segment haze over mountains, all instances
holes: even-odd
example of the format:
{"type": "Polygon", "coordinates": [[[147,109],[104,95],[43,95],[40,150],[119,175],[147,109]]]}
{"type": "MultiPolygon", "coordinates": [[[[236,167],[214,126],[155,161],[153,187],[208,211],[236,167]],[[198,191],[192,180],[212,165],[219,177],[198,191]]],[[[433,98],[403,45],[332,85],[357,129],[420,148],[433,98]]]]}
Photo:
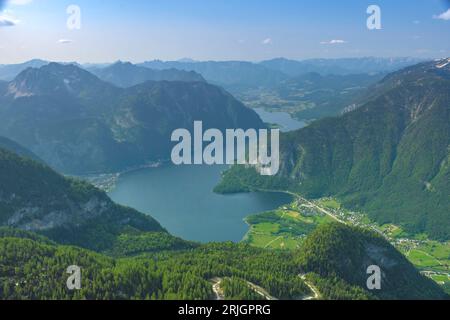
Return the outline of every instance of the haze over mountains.
{"type": "Polygon", "coordinates": [[[118,62],[114,64],[104,68],[95,67],[87,69],[102,80],[124,88],[140,84],[147,81],[174,81],[197,82],[203,82],[205,81],[201,75],[193,71],[186,71],[174,69],[156,70],[137,66],[129,63],[118,62]]]}
{"type": "Polygon", "coordinates": [[[125,168],[144,164],[148,162],[168,158],[171,147],[170,138],[172,131],[179,128],[191,129],[195,120],[202,120],[205,128],[256,128],[263,127],[263,123],[254,111],[246,107],[221,88],[209,84],[203,81],[175,81],[145,82],[131,88],[123,89],[101,80],[92,74],[74,65],[65,65],[51,63],[38,69],[29,68],[20,73],[14,80],[0,86],[0,135],[8,137],[29,148],[54,168],[67,173],[105,172],[121,170],[125,168]]]}
{"type": "MultiPolygon", "coordinates": [[[[196,61],[189,59],[184,59],[177,61],[149,61],[136,65],[121,61],[111,64],[87,64],[83,65],[72,63],[96,75],[101,79],[120,87],[129,87],[149,80],[158,81],[163,80],[174,81],[205,81],[223,87],[246,105],[253,108],[264,108],[274,111],[289,112],[292,117],[302,120],[313,120],[328,116],[334,116],[352,107],[353,101],[369,86],[375,83],[388,73],[422,61],[414,58],[369,58],[328,59],[314,59],[298,61],[281,58],[264,61],[257,63],[242,61],[196,61]]],[[[33,60],[22,64],[0,66],[0,80],[10,81],[22,71],[29,67],[39,67],[49,63],[41,60],[33,60]]]]}
{"type": "Polygon", "coordinates": [[[158,60],[144,62],[139,65],[154,69],[161,69],[174,68],[182,70],[192,70],[197,72],[203,76],[207,81],[223,86],[233,93],[241,93],[245,90],[264,87],[271,88],[281,84],[290,78],[309,73],[317,73],[323,75],[338,75],[384,73],[394,71],[419,62],[421,60],[409,58],[369,58],[329,59],[315,59],[299,61],[280,58],[256,63],[236,61],[226,61],[222,62],[208,61],[204,62],[198,61],[168,61],[166,62],[158,60]]]}
{"type": "MultiPolygon", "coordinates": [[[[327,59],[314,59],[299,61],[280,58],[264,61],[257,63],[242,61],[196,61],[188,59],[184,59],[177,61],[168,61],[154,60],[141,63],[137,65],[155,70],[168,70],[173,69],[198,72],[206,81],[231,88],[236,87],[244,87],[271,86],[283,80],[311,72],[326,75],[341,75],[369,73],[388,73],[424,61],[416,58],[376,58],[369,57],[365,58],[327,59]]],[[[0,65],[0,80],[9,81],[13,79],[22,71],[29,67],[40,67],[50,62],[37,59],[20,64],[6,65],[0,65]]],[[[86,64],[82,66],[90,71],[109,67],[114,64],[86,64]]]]}
{"type": "Polygon", "coordinates": [[[326,75],[343,75],[367,73],[388,73],[416,64],[423,61],[423,59],[411,58],[384,58],[368,57],[366,58],[352,58],[330,59],[312,59],[300,61],[278,58],[261,62],[261,64],[270,69],[282,72],[290,76],[297,76],[302,74],[311,72],[326,75]]]}

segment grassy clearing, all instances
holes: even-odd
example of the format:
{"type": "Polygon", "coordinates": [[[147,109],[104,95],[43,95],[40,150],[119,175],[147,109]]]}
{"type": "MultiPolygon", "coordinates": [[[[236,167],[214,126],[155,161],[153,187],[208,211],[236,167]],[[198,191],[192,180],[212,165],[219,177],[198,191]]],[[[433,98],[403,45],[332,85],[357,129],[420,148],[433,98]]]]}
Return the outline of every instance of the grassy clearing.
{"type": "Polygon", "coordinates": [[[254,246],[265,248],[280,249],[297,249],[303,240],[305,236],[311,232],[320,224],[332,221],[331,218],[321,213],[314,209],[303,207],[296,201],[289,205],[279,209],[248,217],[246,220],[250,226],[250,230],[245,240],[247,242],[254,246]]]}

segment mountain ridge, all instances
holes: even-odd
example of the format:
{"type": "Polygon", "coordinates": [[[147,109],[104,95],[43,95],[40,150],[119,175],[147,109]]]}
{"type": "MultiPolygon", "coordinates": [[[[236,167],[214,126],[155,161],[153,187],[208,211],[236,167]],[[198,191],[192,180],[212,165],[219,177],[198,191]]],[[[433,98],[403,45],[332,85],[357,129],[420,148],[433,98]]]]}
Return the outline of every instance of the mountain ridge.
{"type": "Polygon", "coordinates": [[[7,85],[7,89],[0,93],[0,134],[18,142],[31,150],[54,168],[65,173],[79,174],[118,171],[156,161],[169,158],[172,144],[170,137],[173,130],[180,128],[192,128],[194,120],[203,121],[205,128],[259,128],[265,126],[254,111],[246,107],[224,90],[205,82],[182,82],[178,81],[146,82],[126,89],[117,87],[74,65],[63,65],[51,63],[38,69],[26,69],[7,85]]]}
{"type": "Polygon", "coordinates": [[[147,68],[137,66],[130,63],[120,61],[112,65],[102,68],[96,68],[86,69],[104,81],[112,83],[115,85],[123,88],[130,87],[140,84],[147,81],[176,81],[199,82],[205,82],[204,78],[199,74],[193,71],[187,71],[174,69],[154,70],[147,68]]]}

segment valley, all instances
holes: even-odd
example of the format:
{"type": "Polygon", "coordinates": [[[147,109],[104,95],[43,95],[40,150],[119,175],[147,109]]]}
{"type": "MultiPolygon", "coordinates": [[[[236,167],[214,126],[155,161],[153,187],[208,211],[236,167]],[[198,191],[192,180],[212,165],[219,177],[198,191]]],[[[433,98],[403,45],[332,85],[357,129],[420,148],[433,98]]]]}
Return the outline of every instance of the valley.
{"type": "Polygon", "coordinates": [[[438,283],[448,292],[450,291],[450,242],[441,242],[430,240],[424,235],[411,235],[402,230],[401,227],[392,224],[380,225],[374,222],[364,213],[351,211],[343,208],[337,200],[332,198],[324,198],[310,201],[303,198],[298,194],[289,193],[296,199],[292,202],[275,210],[250,216],[245,219],[250,228],[243,241],[257,247],[265,248],[291,250],[299,249],[307,236],[320,225],[336,221],[345,224],[355,226],[374,231],[383,236],[400,251],[425,275],[438,283]]]}
{"type": "MultiPolygon", "coordinates": [[[[150,1],[81,1],[72,5],[62,1],[0,0],[0,153],[0,305],[13,301],[80,301],[70,310],[87,314],[81,308],[88,301],[111,301],[107,309],[129,314],[131,309],[121,307],[122,301],[137,301],[151,317],[161,314],[166,318],[238,318],[285,319],[302,316],[309,307],[316,317],[322,311],[352,313],[346,304],[325,301],[367,300],[408,301],[419,309],[423,300],[450,301],[450,43],[450,0],[423,1],[381,0],[371,5],[356,1],[311,0],[259,1],[156,0],[150,1]]],[[[28,309],[12,304],[14,315],[28,309]]],[[[415,309],[399,306],[401,312],[415,309]]]]}
{"type": "MultiPolygon", "coordinates": [[[[437,100],[429,110],[414,110],[414,119],[411,123],[409,109],[402,107],[405,86],[396,87],[400,79],[417,86],[416,81],[435,81],[446,88],[446,69],[436,73],[433,65],[425,64],[412,67],[413,72],[398,72],[386,77],[361,99],[361,107],[340,117],[311,122],[295,119],[295,110],[263,108],[253,111],[219,87],[207,84],[194,73],[156,73],[128,64],[119,63],[97,74],[115,85],[99,79],[77,66],[50,63],[39,69],[26,69],[8,84],[0,86],[5,127],[3,131],[32,146],[31,151],[6,138],[0,141],[0,175],[5,183],[0,186],[0,247],[0,277],[5,283],[0,289],[0,297],[13,298],[109,299],[365,299],[446,298],[449,290],[449,243],[426,235],[425,231],[393,221],[385,222],[361,205],[351,192],[355,189],[371,195],[371,185],[392,172],[415,187],[417,183],[396,171],[392,148],[397,148],[403,133],[407,144],[415,126],[429,120],[438,133],[444,132],[446,124],[438,121],[434,114],[446,115],[444,100],[437,100]],[[161,142],[161,138],[168,138],[171,128],[190,126],[187,121],[200,114],[210,126],[281,127],[282,168],[279,175],[271,177],[260,176],[253,167],[225,166],[175,166],[157,161],[167,155],[170,145],[161,142]],[[86,268],[89,285],[76,293],[55,289],[64,277],[64,263],[74,258],[86,268]],[[366,267],[371,264],[379,265],[384,272],[383,291],[373,292],[366,288],[366,267]],[[59,128],[82,129],[80,139],[94,144],[81,146],[84,153],[78,154],[80,144],[58,130],[46,130],[51,116],[59,128]],[[65,174],[75,172],[101,189],[70,176],[62,176],[46,165],[47,160],[65,174]],[[184,81],[152,81],[139,84],[134,83],[161,76],[190,77],[184,81]],[[67,114],[56,107],[64,100],[71,101],[67,114]],[[35,105],[39,105],[36,126],[26,126],[33,118],[35,105]],[[367,141],[359,129],[375,127],[367,141]],[[109,154],[121,154],[120,161],[111,165],[109,154]],[[43,275],[25,272],[42,266],[46,270],[43,275]],[[118,83],[121,72],[130,72],[128,81],[118,83]],[[423,70],[429,73],[426,80],[413,78],[423,70]],[[378,139],[377,133],[386,130],[392,134],[378,139]],[[37,278],[43,279],[36,288],[29,285],[37,278]],[[369,151],[369,158],[359,149],[361,144],[369,151]],[[87,162],[79,162],[83,154],[90,156],[87,162]],[[40,147],[33,144],[32,136],[39,139],[40,147]],[[102,154],[91,154],[92,150],[102,150],[102,154]],[[383,157],[378,158],[380,143],[383,157]],[[100,97],[109,97],[111,105],[100,97]],[[21,131],[10,131],[18,125],[21,131]],[[57,272],[53,279],[48,272],[57,272]],[[61,159],[71,159],[69,165],[61,159]]],[[[445,214],[445,199],[437,190],[445,190],[447,166],[440,147],[447,142],[444,134],[434,147],[439,151],[432,162],[419,152],[423,172],[432,171],[440,160],[439,173],[432,176],[421,174],[437,205],[433,215],[445,214]]],[[[363,83],[363,78],[347,75],[337,77],[309,74],[297,79],[299,87],[314,90],[301,94],[327,93],[320,99],[331,100],[354,81],[363,83]],[[342,86],[330,90],[337,82],[342,86]]],[[[408,191],[430,201],[423,192],[413,189],[408,191]]],[[[401,149],[401,161],[408,164],[408,153],[401,149]]],[[[446,98],[439,87],[435,86],[440,99],[446,98]]],[[[439,225],[445,238],[446,224],[439,225]]],[[[416,93],[417,102],[423,93],[416,93]]]]}

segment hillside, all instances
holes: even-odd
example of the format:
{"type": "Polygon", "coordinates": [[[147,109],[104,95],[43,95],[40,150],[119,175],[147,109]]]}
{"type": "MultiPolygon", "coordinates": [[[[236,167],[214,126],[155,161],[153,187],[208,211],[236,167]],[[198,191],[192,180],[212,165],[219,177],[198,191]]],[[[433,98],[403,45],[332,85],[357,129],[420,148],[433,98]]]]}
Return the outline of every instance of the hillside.
{"type": "Polygon", "coordinates": [[[280,81],[289,78],[281,72],[269,69],[261,65],[249,62],[241,61],[207,61],[201,62],[165,61],[155,60],[144,62],[138,66],[154,69],[168,69],[172,68],[189,71],[194,71],[202,75],[208,82],[222,86],[229,90],[241,90],[246,88],[263,87],[277,85],[280,81]]]}
{"type": "MultiPolygon", "coordinates": [[[[152,218],[137,211],[114,204],[105,193],[82,181],[65,178],[45,165],[23,157],[0,148],[0,178],[2,182],[0,186],[0,225],[36,232],[45,235],[58,242],[68,244],[78,245],[83,247],[100,251],[111,250],[125,241],[132,241],[135,236],[143,237],[147,235],[144,240],[148,242],[151,236],[161,239],[159,246],[164,245],[164,240],[173,241],[168,238],[164,239],[165,230],[152,218]]],[[[150,247],[141,249],[150,251],[150,247]]]]}
{"type": "Polygon", "coordinates": [[[159,160],[168,158],[172,145],[170,138],[172,131],[179,128],[192,128],[194,120],[202,120],[205,128],[263,128],[263,123],[254,111],[246,107],[221,88],[202,82],[182,82],[176,81],[148,82],[126,89],[116,87],[99,79],[92,74],[74,65],[63,65],[51,63],[39,69],[28,68],[21,73],[0,92],[0,135],[7,137],[30,149],[53,168],[64,173],[78,174],[117,171],[159,160]]]}
{"type": "Polygon", "coordinates": [[[345,290],[350,286],[357,286],[364,290],[366,294],[374,296],[380,299],[439,299],[447,298],[441,288],[431,280],[421,275],[407,259],[392,246],[387,240],[371,231],[367,231],[337,223],[321,225],[314,232],[309,235],[299,251],[298,261],[303,272],[316,274],[312,278],[318,282],[318,286],[331,298],[345,293],[338,291],[345,290]],[[377,265],[381,271],[381,290],[368,290],[366,283],[368,278],[367,267],[377,265]]]}
{"type": "Polygon", "coordinates": [[[130,63],[118,62],[114,64],[103,68],[95,68],[87,69],[102,80],[124,88],[130,87],[149,81],[174,81],[197,82],[203,82],[205,81],[201,75],[193,71],[187,71],[174,69],[158,70],[154,70],[147,68],[137,66],[130,63]]]}
{"type": "Polygon", "coordinates": [[[203,245],[193,250],[185,251],[144,254],[139,256],[117,259],[80,248],[62,246],[29,232],[0,229],[0,279],[4,285],[0,289],[0,299],[192,299],[214,299],[211,278],[224,277],[223,288],[227,298],[257,300],[261,299],[246,283],[252,283],[259,286],[278,299],[302,299],[313,295],[308,284],[319,289],[319,299],[326,299],[441,299],[447,296],[430,280],[423,277],[394,249],[372,234],[336,225],[329,225],[318,230],[306,240],[304,247],[299,252],[264,250],[245,245],[228,243],[203,245]],[[383,270],[382,288],[378,293],[369,292],[361,281],[367,277],[364,267],[369,263],[379,263],[383,270]],[[82,269],[82,289],[78,291],[67,291],[65,284],[67,278],[66,269],[74,260],[82,269]],[[308,272],[307,277],[300,277],[298,272],[308,272]],[[406,274],[400,274],[401,268],[406,268],[406,274]]]}
{"type": "Polygon", "coordinates": [[[344,110],[355,108],[359,103],[359,99],[365,95],[370,87],[375,84],[385,76],[385,73],[367,74],[363,73],[359,74],[351,74],[337,75],[329,74],[323,75],[315,72],[311,72],[292,77],[283,81],[271,87],[265,87],[256,89],[231,91],[233,94],[247,105],[253,108],[262,108],[276,112],[280,111],[289,113],[293,118],[304,120],[311,120],[320,119],[329,116],[336,116],[341,114],[344,110]]]}
{"type": "MultiPolygon", "coordinates": [[[[393,222],[402,225],[411,233],[427,232],[430,237],[437,239],[450,239],[450,178],[449,150],[450,140],[450,67],[446,59],[417,65],[389,75],[371,90],[363,106],[340,117],[320,120],[301,130],[281,135],[281,167],[279,176],[270,180],[239,173],[235,176],[241,185],[259,186],[291,189],[312,198],[332,195],[341,198],[346,206],[366,211],[374,219],[381,223],[393,222]]],[[[219,189],[233,189],[233,178],[230,174],[219,189]]]]}
{"type": "Polygon", "coordinates": [[[0,136],[0,149],[3,149],[24,157],[29,158],[38,162],[42,162],[42,160],[34,154],[34,153],[23,147],[17,143],[7,138],[3,137],[0,136]]]}

